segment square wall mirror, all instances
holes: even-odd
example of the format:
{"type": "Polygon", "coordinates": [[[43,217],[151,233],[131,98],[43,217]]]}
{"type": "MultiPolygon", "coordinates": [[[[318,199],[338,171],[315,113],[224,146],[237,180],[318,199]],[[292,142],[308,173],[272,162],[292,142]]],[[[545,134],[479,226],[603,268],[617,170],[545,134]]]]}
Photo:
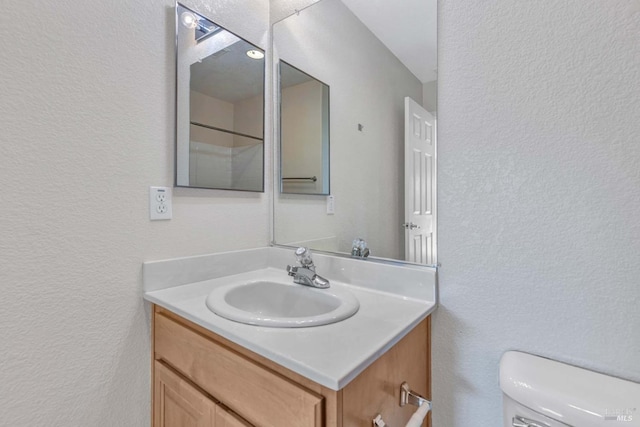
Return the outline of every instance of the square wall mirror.
{"type": "Polygon", "coordinates": [[[330,190],[329,145],[329,86],[299,69],[281,60],[279,64],[280,135],[280,188],[282,193],[317,195],[328,195],[330,190]]]}
{"type": "Polygon", "coordinates": [[[265,68],[264,51],[258,47],[223,28],[202,14],[178,3],[176,7],[176,103],[176,186],[258,192],[264,192],[264,90],[265,68]]]}
{"type": "MultiPolygon", "coordinates": [[[[282,158],[281,170],[275,173],[273,244],[289,246],[304,246],[329,253],[386,261],[390,260],[432,266],[437,263],[436,132],[437,40],[437,0],[358,0],[297,0],[293,11],[291,1],[271,0],[271,14],[279,19],[272,23],[274,70],[280,69],[281,117],[274,120],[277,135],[281,136],[281,152],[275,154],[275,165],[282,158]],[[289,107],[290,90],[313,81],[330,90],[330,106],[312,115],[308,122],[291,116],[312,108],[299,103],[289,107]],[[303,181],[287,184],[278,178],[307,178],[316,176],[330,179],[330,190],[307,191],[312,182],[303,181]],[[323,148],[325,132],[331,136],[330,151],[323,148]],[[302,142],[306,138],[315,139],[313,148],[305,148],[302,142]],[[326,154],[328,158],[321,169],[319,159],[326,154]],[[306,162],[313,155],[316,167],[306,162]],[[287,86],[289,79],[302,82],[287,86]],[[305,167],[291,170],[292,165],[305,167]],[[332,197],[317,197],[329,193],[332,197]]],[[[317,88],[315,99],[321,99],[317,88]]]]}

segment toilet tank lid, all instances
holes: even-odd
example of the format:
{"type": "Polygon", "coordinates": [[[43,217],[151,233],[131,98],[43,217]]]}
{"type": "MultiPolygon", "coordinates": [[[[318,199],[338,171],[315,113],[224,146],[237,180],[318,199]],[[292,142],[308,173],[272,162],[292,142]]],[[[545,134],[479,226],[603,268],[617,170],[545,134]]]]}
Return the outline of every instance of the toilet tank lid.
{"type": "Polygon", "coordinates": [[[502,356],[500,364],[500,386],[505,395],[524,406],[551,418],[572,426],[589,427],[595,426],[612,427],[617,425],[621,427],[640,427],[640,384],[587,370],[530,354],[514,351],[508,351],[502,356]],[[611,421],[622,421],[616,425],[611,421]]]}

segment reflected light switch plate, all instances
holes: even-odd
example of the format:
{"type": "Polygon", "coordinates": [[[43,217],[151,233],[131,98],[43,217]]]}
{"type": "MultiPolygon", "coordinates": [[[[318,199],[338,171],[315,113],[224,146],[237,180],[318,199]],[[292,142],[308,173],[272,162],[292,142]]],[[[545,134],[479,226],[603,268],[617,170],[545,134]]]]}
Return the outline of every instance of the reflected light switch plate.
{"type": "Polygon", "coordinates": [[[326,211],[327,215],[333,215],[335,212],[335,200],[333,195],[328,195],[326,201],[326,211]]]}

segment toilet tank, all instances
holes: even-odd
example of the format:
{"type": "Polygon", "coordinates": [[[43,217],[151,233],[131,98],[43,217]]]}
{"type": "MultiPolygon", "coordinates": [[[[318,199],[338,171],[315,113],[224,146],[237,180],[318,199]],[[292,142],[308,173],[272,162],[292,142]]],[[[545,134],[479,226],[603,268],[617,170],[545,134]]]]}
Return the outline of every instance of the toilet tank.
{"type": "Polygon", "coordinates": [[[509,351],[503,355],[500,364],[500,385],[503,392],[504,427],[522,426],[541,427],[571,426],[576,427],[640,427],[640,384],[609,376],[544,358],[516,351],[509,351]]]}

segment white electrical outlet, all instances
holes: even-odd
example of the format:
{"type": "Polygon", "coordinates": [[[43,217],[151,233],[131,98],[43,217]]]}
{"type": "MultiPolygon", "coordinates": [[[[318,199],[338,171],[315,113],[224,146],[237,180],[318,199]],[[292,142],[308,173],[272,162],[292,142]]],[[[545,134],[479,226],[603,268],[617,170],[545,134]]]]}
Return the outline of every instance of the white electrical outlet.
{"type": "Polygon", "coordinates": [[[326,211],[327,215],[333,215],[335,212],[335,200],[333,195],[328,195],[326,201],[326,211]]]}
{"type": "Polygon", "coordinates": [[[150,220],[167,220],[172,218],[172,208],[171,189],[167,187],[150,187],[149,198],[149,208],[150,220]]]}

